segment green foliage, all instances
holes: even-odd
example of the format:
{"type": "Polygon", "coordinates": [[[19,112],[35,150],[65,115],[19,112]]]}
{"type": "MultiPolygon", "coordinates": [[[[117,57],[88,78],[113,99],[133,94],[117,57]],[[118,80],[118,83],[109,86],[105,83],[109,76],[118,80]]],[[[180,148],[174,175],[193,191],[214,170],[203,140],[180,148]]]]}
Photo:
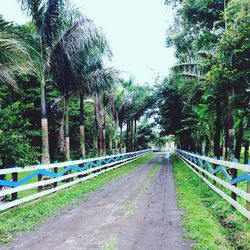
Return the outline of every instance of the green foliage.
{"type": "Polygon", "coordinates": [[[154,130],[154,124],[147,121],[147,118],[144,118],[141,122],[139,126],[138,125],[137,139],[137,143],[141,149],[149,148],[148,147],[150,142],[153,142],[155,138],[156,134],[154,130]]]}
{"type": "Polygon", "coordinates": [[[172,73],[159,89],[160,98],[159,107],[159,122],[163,130],[163,134],[173,134],[177,136],[178,145],[189,150],[202,152],[202,144],[206,143],[206,153],[211,153],[213,149],[215,155],[222,155],[221,148],[225,148],[224,154],[227,158],[227,149],[236,152],[240,146],[249,141],[249,129],[250,105],[249,84],[250,80],[249,61],[250,49],[249,34],[250,30],[249,1],[225,1],[221,0],[215,1],[200,1],[186,0],[180,2],[174,26],[168,30],[167,45],[176,47],[177,65],[173,68],[172,73]],[[231,140],[233,143],[228,144],[228,135],[229,123],[234,123],[235,137],[231,140]],[[231,148],[235,142],[235,149],[231,148]]]}
{"type": "Polygon", "coordinates": [[[39,155],[36,150],[32,146],[31,142],[30,137],[35,135],[36,131],[30,131],[29,129],[31,124],[28,119],[24,119],[22,116],[22,111],[25,112],[25,109],[29,109],[32,104],[26,106],[18,101],[0,110],[0,164],[1,168],[5,167],[6,168],[16,164],[20,166],[24,166],[26,164],[35,164],[36,160],[37,160],[39,155]]]}

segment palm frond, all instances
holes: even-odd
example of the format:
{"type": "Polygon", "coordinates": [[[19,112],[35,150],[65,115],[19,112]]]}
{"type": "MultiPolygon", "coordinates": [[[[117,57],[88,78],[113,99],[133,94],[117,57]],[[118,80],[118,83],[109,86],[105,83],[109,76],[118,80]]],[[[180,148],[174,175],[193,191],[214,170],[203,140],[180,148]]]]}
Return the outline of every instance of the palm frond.
{"type": "Polygon", "coordinates": [[[31,72],[33,69],[31,59],[29,54],[27,50],[20,41],[16,38],[14,34],[9,33],[2,31],[0,31],[0,73],[1,71],[0,80],[2,82],[6,82],[15,87],[16,87],[15,81],[14,78],[14,74],[19,71],[25,73],[31,72]]]}
{"type": "Polygon", "coordinates": [[[22,10],[24,11],[34,19],[36,23],[41,25],[42,23],[42,21],[41,21],[45,7],[44,3],[43,5],[43,0],[17,0],[20,2],[22,10]]]}
{"type": "Polygon", "coordinates": [[[55,80],[54,83],[61,93],[63,95],[70,95],[75,92],[84,92],[85,94],[89,94],[107,87],[111,84],[111,82],[114,78],[114,70],[110,69],[103,69],[102,56],[107,52],[110,56],[109,48],[105,39],[90,19],[83,18],[75,22],[63,35],[59,40],[52,51],[50,62],[52,74],[55,80]]]}

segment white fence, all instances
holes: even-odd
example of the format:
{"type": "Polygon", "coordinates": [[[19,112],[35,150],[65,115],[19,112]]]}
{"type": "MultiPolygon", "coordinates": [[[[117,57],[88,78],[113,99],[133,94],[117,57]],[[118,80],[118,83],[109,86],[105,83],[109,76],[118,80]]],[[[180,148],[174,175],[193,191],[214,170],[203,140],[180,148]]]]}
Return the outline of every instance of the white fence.
{"type": "Polygon", "coordinates": [[[250,220],[250,174],[250,165],[243,164],[221,160],[219,160],[189,152],[181,150],[176,150],[177,155],[185,162],[188,167],[208,185],[224,199],[228,202],[244,216],[250,220]],[[236,169],[241,171],[240,175],[233,179],[232,179],[228,173],[230,169],[236,169]],[[222,187],[236,194],[236,199],[231,198],[230,196],[221,189],[222,187]],[[237,200],[237,196],[245,200],[245,205],[240,204],[237,200]],[[236,186],[241,182],[246,182],[245,188],[241,188],[236,186]],[[221,178],[215,176],[219,173],[221,173],[221,178]],[[213,182],[212,184],[211,179],[213,182]]]}
{"type": "Polygon", "coordinates": [[[0,170],[0,175],[12,175],[12,180],[0,180],[0,197],[6,197],[11,194],[11,198],[0,204],[0,211],[13,207],[18,205],[44,196],[66,188],[81,182],[88,180],[97,176],[100,174],[110,171],[136,160],[151,152],[151,150],[143,150],[129,153],[95,158],[89,159],[66,162],[32,166],[21,168],[20,167],[14,168],[9,168],[0,170]],[[36,188],[35,193],[18,199],[18,192],[36,188]],[[28,172],[27,175],[22,177],[22,179],[18,180],[18,174],[28,172]],[[38,181],[32,182],[33,179],[38,177],[38,181]],[[60,173],[57,169],[61,169],[60,173]]]}

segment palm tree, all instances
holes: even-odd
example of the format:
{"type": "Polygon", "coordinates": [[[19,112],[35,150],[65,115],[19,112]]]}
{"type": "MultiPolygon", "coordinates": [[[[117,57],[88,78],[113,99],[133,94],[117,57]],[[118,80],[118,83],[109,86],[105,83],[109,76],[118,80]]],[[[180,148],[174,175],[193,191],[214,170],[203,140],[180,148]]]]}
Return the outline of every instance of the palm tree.
{"type": "MultiPolygon", "coordinates": [[[[81,20],[77,20],[74,25],[71,21],[76,19],[71,17],[73,16],[75,17],[79,15],[78,11],[73,10],[69,11],[70,6],[68,5],[66,0],[48,0],[44,1],[38,0],[18,0],[21,4],[22,9],[28,13],[33,19],[36,26],[37,31],[40,41],[40,49],[41,63],[38,69],[38,73],[40,77],[41,85],[41,117],[42,139],[42,163],[50,163],[49,145],[48,128],[48,124],[46,106],[46,81],[50,73],[51,68],[56,65],[51,65],[50,61],[51,53],[63,44],[66,45],[62,38],[63,37],[75,30],[79,27],[83,26],[90,30],[92,28],[87,26],[86,22],[91,25],[91,24],[87,19],[81,20]]],[[[89,32],[81,34],[84,36],[91,37],[93,34],[89,32]]]]}
{"type": "Polygon", "coordinates": [[[101,78],[100,77],[100,82],[105,82],[107,87],[102,89],[102,90],[97,92],[95,98],[95,110],[96,130],[99,131],[99,155],[106,155],[106,119],[107,107],[111,109],[111,105],[107,105],[110,103],[111,97],[106,91],[111,89],[111,87],[115,87],[115,86],[118,81],[118,71],[115,70],[111,68],[110,67],[106,73],[104,68],[104,71],[101,78]]]}
{"type": "Polygon", "coordinates": [[[100,91],[110,86],[112,82],[115,72],[112,68],[104,68],[102,58],[106,54],[111,55],[108,45],[104,37],[98,29],[96,29],[92,21],[88,20],[81,19],[82,24],[74,23],[72,28],[67,31],[52,53],[51,61],[51,65],[54,65],[51,71],[54,79],[53,84],[63,97],[65,101],[65,126],[66,158],[70,158],[69,126],[69,106],[70,98],[76,94],[80,96],[80,140],[82,155],[85,159],[85,147],[84,124],[84,114],[83,105],[84,97],[100,91]]]}
{"type": "Polygon", "coordinates": [[[137,122],[147,109],[152,104],[149,98],[149,89],[147,85],[141,86],[134,83],[132,79],[128,81],[122,81],[122,84],[125,91],[123,91],[121,96],[117,96],[118,98],[116,104],[118,107],[118,115],[120,130],[120,135],[122,139],[122,130],[123,124],[126,120],[127,127],[126,136],[126,145],[127,151],[131,151],[135,150],[136,142],[136,136],[137,122]]]}
{"type": "Polygon", "coordinates": [[[82,69],[80,74],[81,78],[81,83],[79,91],[80,101],[80,143],[82,155],[83,158],[86,158],[85,145],[84,110],[83,105],[84,101],[84,97],[91,95],[106,89],[110,87],[111,81],[107,81],[108,76],[116,72],[111,68],[106,68],[108,69],[103,68],[103,63],[102,58],[107,54],[109,57],[111,54],[108,45],[104,37],[100,36],[102,42],[98,41],[98,43],[94,44],[94,48],[89,51],[91,53],[85,53],[85,57],[84,64],[81,68],[82,69]]]}

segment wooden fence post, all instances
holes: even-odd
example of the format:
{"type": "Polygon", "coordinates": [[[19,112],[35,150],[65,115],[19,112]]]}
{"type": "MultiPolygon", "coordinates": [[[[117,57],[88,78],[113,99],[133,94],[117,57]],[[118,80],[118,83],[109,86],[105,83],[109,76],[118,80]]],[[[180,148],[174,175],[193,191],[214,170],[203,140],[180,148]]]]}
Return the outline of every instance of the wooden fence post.
{"type": "MultiPolygon", "coordinates": [[[[237,178],[238,172],[238,170],[237,169],[233,169],[232,176],[232,180],[236,178],[237,178]]],[[[231,194],[231,198],[235,200],[236,202],[237,198],[237,194],[232,191],[231,194]]],[[[233,162],[238,163],[238,159],[233,159],[233,162]]],[[[234,187],[237,187],[237,183],[236,183],[232,185],[236,186],[234,187]]]]}
{"type": "MultiPolygon", "coordinates": [[[[216,187],[217,182],[214,180],[213,179],[213,183],[216,187]]],[[[214,164],[214,170],[216,168],[216,164],[214,164]]],[[[214,158],[215,159],[217,160],[218,159],[215,155],[214,158]]],[[[218,174],[216,173],[212,174],[215,176],[218,174]]]]}
{"type": "MultiPolygon", "coordinates": [[[[250,195],[250,183],[248,180],[247,182],[247,193],[249,193],[250,195]]],[[[246,207],[248,211],[249,210],[250,212],[250,202],[247,201],[246,207]]],[[[250,161],[249,159],[248,164],[250,167],[250,161]]]]}
{"type": "MultiPolygon", "coordinates": [[[[38,181],[41,181],[42,179],[42,174],[38,174],[38,181]]],[[[42,186],[38,186],[38,192],[40,192],[41,191],[43,187],[42,186]]]]}
{"type": "MultiPolygon", "coordinates": [[[[54,169],[54,173],[58,174],[56,173],[58,173],[58,168],[56,166],[54,169]]],[[[56,187],[57,187],[58,183],[56,182],[54,182],[53,186],[56,187]]],[[[54,162],[55,164],[59,162],[57,161],[54,162]]]]}
{"type": "MultiPolygon", "coordinates": [[[[19,173],[16,172],[12,173],[12,180],[13,182],[17,182],[18,180],[18,174],[19,173]]],[[[18,193],[16,192],[14,193],[12,193],[11,196],[11,200],[13,201],[17,199],[18,197],[18,193]]],[[[14,168],[17,167],[19,167],[15,165],[14,168]]]]}

